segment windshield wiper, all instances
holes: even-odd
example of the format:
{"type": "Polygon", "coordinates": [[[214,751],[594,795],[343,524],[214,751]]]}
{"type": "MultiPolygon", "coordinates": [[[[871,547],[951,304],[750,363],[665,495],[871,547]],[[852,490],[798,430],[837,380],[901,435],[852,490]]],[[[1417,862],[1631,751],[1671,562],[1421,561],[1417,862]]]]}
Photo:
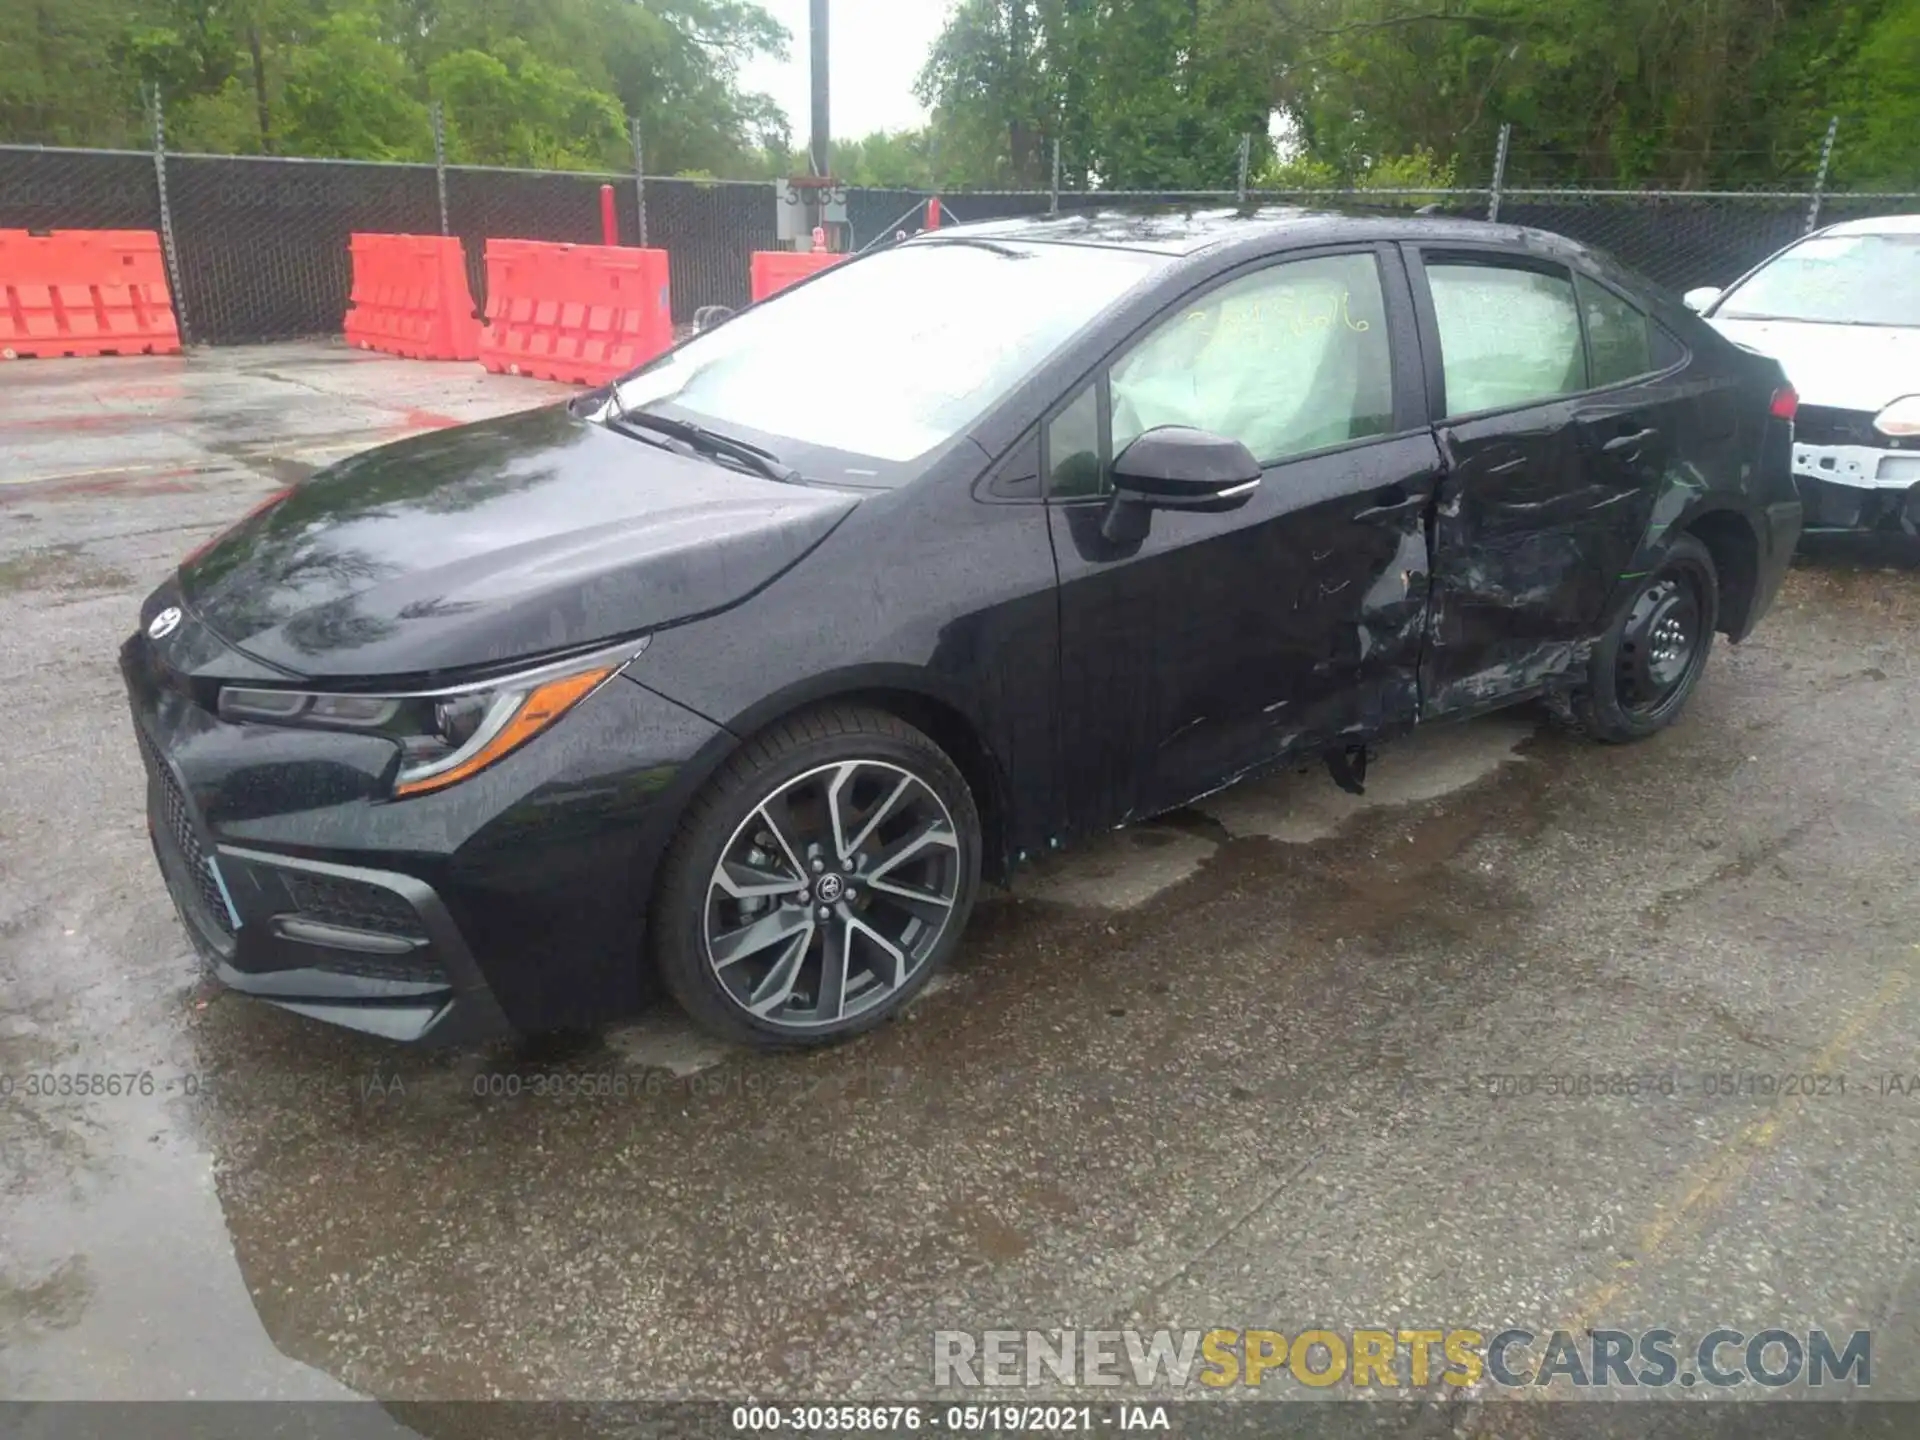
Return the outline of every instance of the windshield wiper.
{"type": "Polygon", "coordinates": [[[766,478],[783,483],[797,483],[800,479],[799,472],[786,464],[771,452],[738,439],[716,433],[696,424],[641,411],[628,410],[620,404],[617,388],[613,395],[608,427],[618,430],[640,430],[666,436],[709,458],[729,460],[766,478]]]}

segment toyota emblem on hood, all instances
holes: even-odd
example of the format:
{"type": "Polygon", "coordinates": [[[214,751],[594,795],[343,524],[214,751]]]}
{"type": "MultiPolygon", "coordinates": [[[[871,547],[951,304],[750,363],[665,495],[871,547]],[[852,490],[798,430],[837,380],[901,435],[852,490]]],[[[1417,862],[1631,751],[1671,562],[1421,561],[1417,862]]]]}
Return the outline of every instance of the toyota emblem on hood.
{"type": "Polygon", "coordinates": [[[149,638],[155,640],[162,639],[176,629],[182,618],[182,611],[177,605],[164,609],[156,615],[149,625],[147,631],[149,638]]]}

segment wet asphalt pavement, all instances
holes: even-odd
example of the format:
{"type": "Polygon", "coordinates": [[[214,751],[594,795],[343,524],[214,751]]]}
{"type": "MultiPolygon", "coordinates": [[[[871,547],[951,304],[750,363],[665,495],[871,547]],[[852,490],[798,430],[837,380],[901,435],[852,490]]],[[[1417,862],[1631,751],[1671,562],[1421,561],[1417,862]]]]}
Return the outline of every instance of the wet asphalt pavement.
{"type": "Polygon", "coordinates": [[[1719,649],[1683,723],[1645,745],[1605,750],[1545,727],[1531,710],[1430,733],[1384,751],[1363,802],[1316,774],[1279,776],[1054,858],[981,906],[955,968],[898,1024],[827,1054],[752,1056],[712,1045],[666,1008],[611,1033],[454,1054],[397,1050],[223,994],[202,979],[147,848],[141,774],[114,661],[139,599],[188,550],[269,490],[367,444],[548,399],[559,388],[309,345],[0,368],[0,1275],[0,1397],[893,1397],[930,1392],[931,1331],[1042,1327],[1499,1328],[1872,1329],[1876,1396],[1920,1396],[1920,889],[1914,884],[1920,812],[1920,574],[1841,558],[1797,567],[1776,610],[1746,646],[1719,649]],[[1632,1077],[1640,1094],[1553,1094],[1551,1077],[1632,1077]]]}

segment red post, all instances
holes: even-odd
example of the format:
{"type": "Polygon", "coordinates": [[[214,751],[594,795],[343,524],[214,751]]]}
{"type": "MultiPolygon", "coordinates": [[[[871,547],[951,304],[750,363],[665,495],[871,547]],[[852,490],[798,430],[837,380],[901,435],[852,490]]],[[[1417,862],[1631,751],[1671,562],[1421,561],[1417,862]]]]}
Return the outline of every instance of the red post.
{"type": "Polygon", "coordinates": [[[939,228],[941,223],[941,207],[938,197],[930,197],[927,203],[927,220],[926,229],[935,230],[939,228]]]}
{"type": "Polygon", "coordinates": [[[600,187],[601,219],[603,244],[607,246],[616,246],[620,243],[616,211],[614,187],[610,184],[604,184],[600,187]]]}

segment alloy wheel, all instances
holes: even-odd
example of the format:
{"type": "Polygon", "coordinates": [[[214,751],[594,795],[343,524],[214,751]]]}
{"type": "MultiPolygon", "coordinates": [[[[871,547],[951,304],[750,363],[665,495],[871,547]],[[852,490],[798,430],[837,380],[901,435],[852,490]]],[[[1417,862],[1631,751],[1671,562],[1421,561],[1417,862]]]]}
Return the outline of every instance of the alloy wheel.
{"type": "Polygon", "coordinates": [[[835,1025],[884,1005],[920,972],[946,932],[959,897],[963,872],[960,839],[947,805],[925,780],[897,763],[857,758],[819,767],[785,782],[763,798],[734,830],[709,878],[703,921],[706,959],[724,994],[763,1025],[801,1031],[835,1025]]]}

